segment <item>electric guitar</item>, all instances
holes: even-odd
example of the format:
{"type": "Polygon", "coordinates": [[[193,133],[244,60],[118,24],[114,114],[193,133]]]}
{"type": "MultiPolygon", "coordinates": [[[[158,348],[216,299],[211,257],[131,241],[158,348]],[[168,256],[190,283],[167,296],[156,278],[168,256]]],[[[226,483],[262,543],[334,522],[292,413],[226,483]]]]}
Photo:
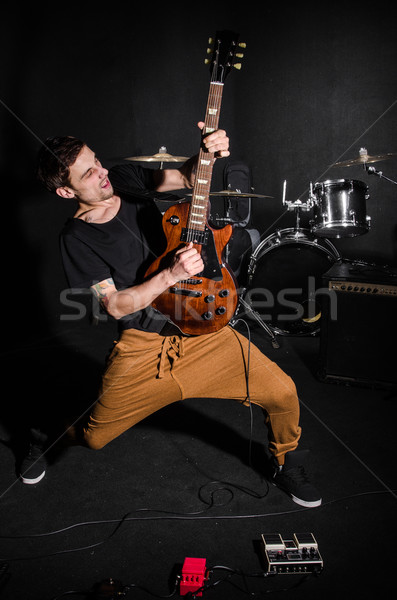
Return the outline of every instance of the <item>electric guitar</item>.
{"type": "MultiPolygon", "coordinates": [[[[181,202],[171,207],[164,213],[162,223],[167,242],[167,247],[163,254],[155,260],[146,273],[146,278],[167,267],[176,250],[191,242],[201,255],[204,265],[203,271],[195,276],[177,283],[166,290],[152,302],[152,306],[170,319],[186,335],[200,335],[214,332],[226,326],[233,316],[237,307],[238,295],[235,277],[227,264],[223,260],[223,251],[232,234],[232,228],[230,224],[221,229],[213,229],[208,224],[210,205],[209,197],[213,167],[215,160],[215,155],[200,148],[195,181],[190,202],[181,202]]],[[[210,66],[211,78],[202,135],[205,136],[218,128],[224,81],[233,66],[238,68],[242,65],[232,64],[235,56],[242,57],[236,51],[245,44],[238,44],[238,35],[228,31],[217,32],[211,60],[206,61],[210,66]]]]}

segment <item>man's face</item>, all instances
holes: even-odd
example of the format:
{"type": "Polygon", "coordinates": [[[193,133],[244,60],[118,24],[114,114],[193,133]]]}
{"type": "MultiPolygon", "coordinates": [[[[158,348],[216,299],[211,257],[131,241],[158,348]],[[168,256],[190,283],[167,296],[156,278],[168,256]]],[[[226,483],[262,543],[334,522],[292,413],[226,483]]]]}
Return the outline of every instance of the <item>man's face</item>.
{"type": "Polygon", "coordinates": [[[114,193],[113,188],[108,178],[108,170],[104,168],[92,150],[86,146],[83,146],[76,160],[70,168],[69,186],[65,186],[73,191],[75,197],[78,201],[90,204],[100,202],[108,199],[112,197],[114,193]]]}

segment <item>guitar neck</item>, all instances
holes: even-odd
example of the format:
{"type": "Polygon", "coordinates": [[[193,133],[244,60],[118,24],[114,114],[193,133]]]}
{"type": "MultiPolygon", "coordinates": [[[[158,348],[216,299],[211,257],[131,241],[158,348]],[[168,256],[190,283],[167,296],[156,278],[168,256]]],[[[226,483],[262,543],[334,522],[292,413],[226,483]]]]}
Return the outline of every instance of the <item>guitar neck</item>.
{"type": "MultiPolygon", "coordinates": [[[[214,153],[204,152],[201,148],[199,152],[195,182],[192,195],[192,200],[187,223],[187,227],[192,230],[204,231],[206,224],[209,211],[209,198],[213,168],[215,161],[214,153]]],[[[223,90],[223,83],[217,82],[211,82],[209,92],[205,117],[203,131],[203,136],[215,131],[218,127],[223,90]]]]}

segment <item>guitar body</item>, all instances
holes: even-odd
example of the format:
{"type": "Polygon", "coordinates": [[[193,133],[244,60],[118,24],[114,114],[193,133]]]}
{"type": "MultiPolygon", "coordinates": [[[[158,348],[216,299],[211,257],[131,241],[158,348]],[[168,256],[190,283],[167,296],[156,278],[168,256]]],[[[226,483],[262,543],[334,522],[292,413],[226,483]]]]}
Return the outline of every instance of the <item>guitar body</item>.
{"type": "MultiPolygon", "coordinates": [[[[235,313],[238,301],[238,295],[235,278],[228,265],[223,262],[223,251],[232,234],[232,226],[228,225],[220,230],[212,229],[207,222],[209,211],[209,197],[215,154],[204,151],[202,146],[199,151],[195,181],[191,202],[183,202],[176,204],[166,211],[163,217],[163,227],[167,242],[166,251],[151,265],[146,274],[147,278],[169,266],[176,250],[191,242],[201,255],[204,265],[203,272],[172,286],[153,301],[152,306],[172,321],[184,334],[193,335],[213,333],[226,325],[235,313]]],[[[211,80],[202,135],[207,135],[216,130],[218,126],[224,80],[231,67],[238,65],[232,63],[237,47],[238,36],[232,31],[218,32],[214,44],[214,57],[210,64],[211,80]]]]}
{"type": "MultiPolygon", "coordinates": [[[[238,303],[238,295],[235,278],[229,267],[222,260],[224,249],[232,234],[232,226],[228,225],[220,230],[212,229],[207,224],[204,235],[205,239],[203,244],[193,244],[201,254],[205,267],[201,273],[191,278],[179,282],[165,291],[152,302],[152,306],[170,319],[184,334],[193,335],[200,335],[214,332],[224,327],[230,320],[234,314],[238,303]]],[[[164,269],[169,265],[176,250],[185,244],[183,240],[187,225],[190,207],[190,202],[181,202],[168,209],[163,216],[163,228],[167,241],[167,246],[164,252],[151,266],[145,276],[151,276],[164,269]]]]}

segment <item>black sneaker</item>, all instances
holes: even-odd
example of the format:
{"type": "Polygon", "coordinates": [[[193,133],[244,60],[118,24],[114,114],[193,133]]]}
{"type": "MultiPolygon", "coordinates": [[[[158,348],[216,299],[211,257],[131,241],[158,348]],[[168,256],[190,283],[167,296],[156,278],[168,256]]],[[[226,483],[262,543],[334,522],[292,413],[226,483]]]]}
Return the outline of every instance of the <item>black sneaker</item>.
{"type": "Polygon", "coordinates": [[[292,500],[299,505],[306,507],[317,507],[321,505],[322,501],[320,494],[310,482],[304,469],[303,464],[307,451],[295,451],[285,454],[285,462],[283,466],[276,465],[272,479],[272,483],[291,496],[292,500]]]}
{"type": "Polygon", "coordinates": [[[44,478],[47,464],[44,454],[45,448],[47,441],[47,436],[38,430],[31,429],[30,436],[31,437],[28,451],[20,466],[20,478],[23,483],[28,484],[36,484],[44,478]]]}

